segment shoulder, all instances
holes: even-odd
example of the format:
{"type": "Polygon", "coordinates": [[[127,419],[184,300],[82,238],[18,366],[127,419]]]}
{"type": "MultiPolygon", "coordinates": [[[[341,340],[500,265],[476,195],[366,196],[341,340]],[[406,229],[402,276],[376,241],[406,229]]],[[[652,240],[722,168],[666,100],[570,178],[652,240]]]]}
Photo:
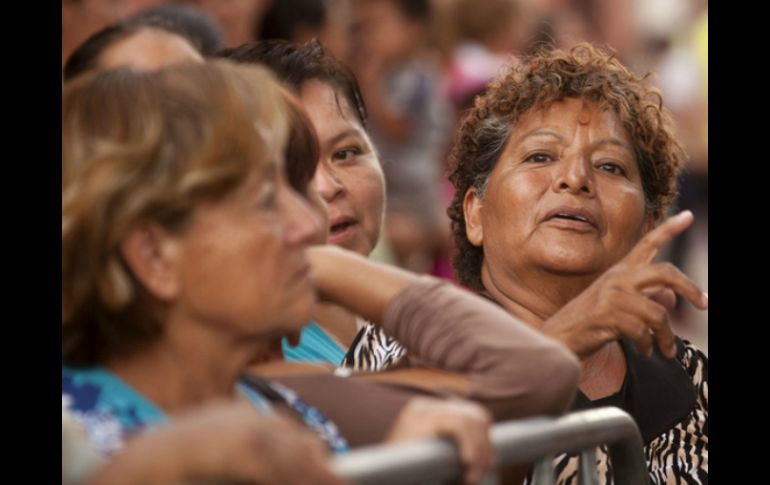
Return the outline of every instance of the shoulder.
{"type": "Polygon", "coordinates": [[[98,452],[105,455],[110,454],[120,449],[125,441],[124,430],[116,413],[112,410],[101,405],[104,388],[96,379],[89,379],[89,373],[62,367],[62,414],[67,416],[71,423],[82,429],[89,444],[98,452]]]}
{"type": "Polygon", "coordinates": [[[110,453],[118,450],[122,445],[126,436],[145,427],[166,420],[165,414],[151,402],[115,375],[105,369],[98,367],[76,368],[62,365],[62,408],[68,410],[72,416],[86,431],[91,441],[101,453],[110,453]]]}

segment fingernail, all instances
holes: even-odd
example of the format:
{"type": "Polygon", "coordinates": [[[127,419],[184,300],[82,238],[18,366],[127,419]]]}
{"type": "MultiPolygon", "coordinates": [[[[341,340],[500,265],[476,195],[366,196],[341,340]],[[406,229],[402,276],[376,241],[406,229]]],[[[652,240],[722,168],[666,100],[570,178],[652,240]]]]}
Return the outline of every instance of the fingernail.
{"type": "Polygon", "coordinates": [[[702,304],[704,307],[708,307],[708,293],[704,292],[702,292],[701,299],[702,304]]]}
{"type": "Polygon", "coordinates": [[[682,219],[692,216],[694,216],[693,215],[692,211],[688,210],[685,210],[681,212],[675,217],[682,219]]]}

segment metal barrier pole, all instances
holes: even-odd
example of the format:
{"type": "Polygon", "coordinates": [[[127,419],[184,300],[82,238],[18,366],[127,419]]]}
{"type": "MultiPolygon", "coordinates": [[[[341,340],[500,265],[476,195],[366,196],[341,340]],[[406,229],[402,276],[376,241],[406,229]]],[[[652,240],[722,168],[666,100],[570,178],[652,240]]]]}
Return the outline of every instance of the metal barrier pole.
{"type": "Polygon", "coordinates": [[[615,482],[630,485],[647,484],[649,479],[643,452],[643,447],[640,433],[633,419],[626,413],[618,408],[606,407],[572,413],[555,419],[539,418],[520,420],[497,424],[491,430],[492,439],[498,454],[498,463],[507,464],[517,464],[533,462],[545,454],[556,452],[578,452],[603,443],[608,443],[609,454],[613,464],[615,482]]]}
{"type": "Polygon", "coordinates": [[[397,445],[381,445],[362,448],[334,458],[333,469],[340,475],[356,485],[376,485],[441,483],[457,478],[461,473],[458,454],[455,445],[447,440],[435,439],[401,443],[397,445]]]}
{"type": "Polygon", "coordinates": [[[532,474],[533,484],[538,485],[554,485],[555,481],[555,476],[553,464],[554,455],[548,454],[536,461],[532,474]]]}
{"type": "MultiPolygon", "coordinates": [[[[497,465],[511,465],[535,462],[546,455],[562,452],[579,452],[606,442],[613,465],[615,482],[627,485],[647,485],[649,481],[640,433],[632,418],[625,412],[617,408],[608,407],[572,413],[558,418],[533,418],[496,424],[491,430],[491,439],[497,454],[497,465]]],[[[365,485],[441,482],[458,477],[461,471],[456,450],[453,444],[445,440],[426,440],[396,445],[382,445],[364,448],[335,458],[333,468],[342,476],[356,484],[365,485]]]]}
{"type": "Polygon", "coordinates": [[[584,450],[580,453],[579,466],[578,485],[598,485],[598,473],[597,469],[595,448],[593,447],[589,449],[584,450]]]}

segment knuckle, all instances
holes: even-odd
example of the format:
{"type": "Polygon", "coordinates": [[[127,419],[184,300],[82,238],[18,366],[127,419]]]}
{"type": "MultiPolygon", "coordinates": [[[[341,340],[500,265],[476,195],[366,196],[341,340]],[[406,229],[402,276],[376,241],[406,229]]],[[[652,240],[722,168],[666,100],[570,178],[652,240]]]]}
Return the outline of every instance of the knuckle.
{"type": "Polygon", "coordinates": [[[679,272],[678,268],[671,263],[669,262],[665,262],[661,264],[661,269],[664,275],[665,275],[669,277],[673,277],[678,276],[679,272]]]}

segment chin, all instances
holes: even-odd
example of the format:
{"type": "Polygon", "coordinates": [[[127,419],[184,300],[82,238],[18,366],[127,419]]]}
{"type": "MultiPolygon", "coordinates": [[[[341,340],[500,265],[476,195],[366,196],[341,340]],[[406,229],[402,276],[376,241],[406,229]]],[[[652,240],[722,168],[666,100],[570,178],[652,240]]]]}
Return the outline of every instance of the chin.
{"type": "Polygon", "coordinates": [[[576,253],[573,251],[566,251],[548,255],[541,261],[542,266],[552,273],[568,275],[583,276],[593,274],[601,273],[606,269],[602,258],[593,257],[584,253],[576,253]]]}
{"type": "Polygon", "coordinates": [[[365,242],[360,238],[353,238],[340,245],[343,248],[356,253],[364,256],[368,256],[373,249],[371,245],[365,242]]]}
{"type": "Polygon", "coordinates": [[[303,295],[288,302],[282,315],[281,320],[283,323],[283,328],[288,331],[298,331],[311,320],[313,310],[314,310],[317,300],[315,292],[311,290],[303,295]]]}

